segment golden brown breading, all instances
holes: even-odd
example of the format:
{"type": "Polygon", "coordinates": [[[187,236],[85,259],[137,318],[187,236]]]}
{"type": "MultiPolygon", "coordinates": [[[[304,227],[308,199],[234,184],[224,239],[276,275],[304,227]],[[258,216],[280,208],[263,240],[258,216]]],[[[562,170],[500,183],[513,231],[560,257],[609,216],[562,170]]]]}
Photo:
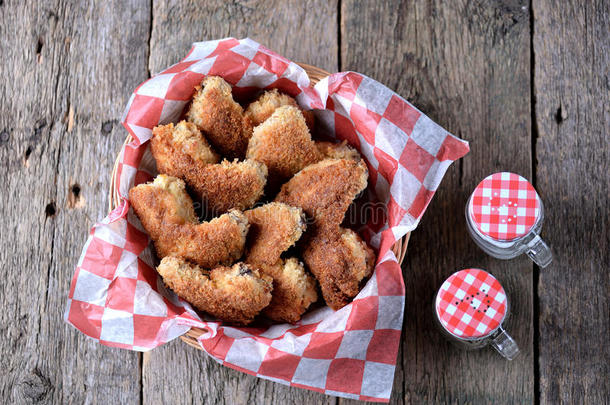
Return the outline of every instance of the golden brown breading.
{"type": "Polygon", "coordinates": [[[219,162],[219,157],[212,149],[195,124],[186,121],[182,121],[175,125],[171,123],[166,125],[161,125],[153,128],[153,135],[151,141],[151,152],[156,161],[158,170],[161,173],[180,178],[194,165],[200,167],[219,162]]]}
{"type": "Polygon", "coordinates": [[[299,240],[305,229],[305,219],[301,209],[274,202],[244,212],[251,226],[248,236],[248,249],[245,261],[273,278],[273,297],[270,305],[264,311],[265,315],[274,320],[293,323],[299,320],[311,303],[317,301],[317,294],[315,288],[315,279],[305,271],[302,264],[295,258],[284,260],[280,258],[281,254],[299,240]]]}
{"type": "Polygon", "coordinates": [[[243,210],[252,207],[260,198],[264,192],[267,178],[267,169],[264,164],[250,159],[230,162],[225,160],[218,164],[201,167],[194,166],[184,175],[187,182],[202,199],[208,211],[216,215],[226,212],[230,209],[236,209],[243,210]]]}
{"type": "Polygon", "coordinates": [[[275,321],[295,323],[299,320],[310,305],[317,300],[316,283],[314,278],[306,272],[302,264],[295,258],[290,258],[285,260],[281,259],[273,265],[263,265],[255,266],[263,273],[273,278],[273,287],[271,303],[262,311],[266,316],[275,321]]]}
{"type": "Polygon", "coordinates": [[[233,210],[209,222],[199,223],[195,215],[192,200],[186,192],[184,182],[177,178],[159,174],[152,183],[142,184],[132,188],[129,192],[129,199],[136,213],[155,245],[158,256],[163,257],[172,255],[179,256],[198,264],[205,268],[211,268],[221,264],[230,264],[242,256],[244,249],[248,227],[248,221],[241,211],[233,210]]]}
{"type": "Polygon", "coordinates": [[[320,284],[323,297],[326,303],[336,311],[349,303],[351,299],[357,295],[362,285],[363,280],[372,274],[375,258],[375,254],[355,232],[349,229],[339,228],[334,232],[326,231],[314,234],[307,241],[303,254],[303,259],[320,284]]]}
{"type": "Polygon", "coordinates": [[[361,156],[357,150],[348,145],[346,141],[341,142],[337,143],[322,141],[316,141],[315,143],[317,148],[321,154],[324,158],[341,159],[350,159],[358,161],[361,160],[361,156]]]}
{"type": "Polygon", "coordinates": [[[225,321],[244,325],[252,322],[256,315],[271,302],[272,281],[270,277],[260,274],[259,271],[243,263],[237,263],[230,267],[217,267],[210,271],[202,270],[199,266],[193,265],[180,258],[168,256],[162,259],[157,271],[162,276],[164,283],[179,296],[189,302],[197,308],[225,321]]]}
{"type": "Polygon", "coordinates": [[[273,114],[261,124],[255,127],[247,149],[247,157],[262,162],[267,166],[269,173],[268,182],[273,185],[283,182],[305,167],[319,160],[321,156],[312,139],[302,114],[298,108],[290,106],[284,106],[275,110],[273,114]]]}
{"type": "Polygon", "coordinates": [[[224,156],[228,158],[243,158],[252,132],[252,128],[248,120],[244,120],[243,109],[232,97],[231,86],[219,76],[207,76],[197,88],[190,108],[187,114],[187,119],[197,125],[204,133],[209,142],[224,156]]]}
{"type": "Polygon", "coordinates": [[[250,227],[247,239],[247,248],[246,259],[247,263],[272,265],[279,261],[281,253],[298,242],[306,227],[304,215],[301,209],[281,203],[274,202],[243,212],[248,220],[250,227]]]}
{"type": "MultiPolygon", "coordinates": [[[[262,123],[273,114],[276,109],[283,106],[288,106],[299,107],[295,99],[285,94],[281,93],[276,89],[272,89],[264,92],[257,100],[253,102],[246,108],[245,117],[248,118],[254,127],[262,123]]],[[[311,132],[314,127],[314,116],[312,111],[301,110],[305,119],[308,128],[311,132]]]]}
{"type": "Polygon", "coordinates": [[[367,185],[368,171],[364,162],[347,159],[327,159],[309,166],[297,173],[290,181],[283,185],[275,201],[302,208],[308,217],[313,218],[316,228],[335,228],[340,225],[347,210],[352,201],[367,185]]]}
{"type": "Polygon", "coordinates": [[[358,293],[362,280],[371,274],[375,256],[355,232],[339,227],[347,209],[357,194],[365,188],[367,183],[368,172],[363,160],[346,159],[327,159],[309,166],[302,170],[283,186],[275,200],[291,205],[301,207],[306,214],[315,220],[304,246],[303,259],[320,284],[324,299],[331,308],[338,309],[344,306],[358,293]]]}
{"type": "Polygon", "coordinates": [[[217,214],[222,214],[232,208],[242,210],[249,208],[262,196],[266,182],[267,170],[264,164],[252,160],[230,162],[226,160],[219,164],[210,164],[218,161],[218,157],[211,149],[199,131],[194,124],[183,121],[175,126],[171,124],[154,128],[151,144],[151,151],[156,161],[160,172],[185,180],[199,196],[210,212],[217,214]]]}

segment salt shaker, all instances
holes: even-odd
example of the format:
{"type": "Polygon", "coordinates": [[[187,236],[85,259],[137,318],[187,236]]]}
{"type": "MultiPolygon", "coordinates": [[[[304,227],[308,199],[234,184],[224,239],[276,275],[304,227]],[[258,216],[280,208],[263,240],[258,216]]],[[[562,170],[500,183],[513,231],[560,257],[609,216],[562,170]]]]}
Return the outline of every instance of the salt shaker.
{"type": "Polygon", "coordinates": [[[547,267],[552,260],[552,254],[549,248],[539,236],[544,218],[542,201],[533,187],[527,180],[516,174],[508,172],[499,172],[486,177],[475,189],[469,198],[466,208],[466,221],[468,230],[476,244],[488,254],[499,259],[508,259],[513,258],[525,252],[540,267],[547,267]]]}
{"type": "Polygon", "coordinates": [[[435,302],[435,315],[436,323],[449,340],[461,347],[468,349],[476,349],[489,345],[493,347],[503,356],[509,360],[515,359],[519,352],[518,346],[502,327],[509,310],[507,297],[503,288],[497,279],[487,272],[480,269],[470,268],[453,273],[442,285],[436,295],[435,302]]]}

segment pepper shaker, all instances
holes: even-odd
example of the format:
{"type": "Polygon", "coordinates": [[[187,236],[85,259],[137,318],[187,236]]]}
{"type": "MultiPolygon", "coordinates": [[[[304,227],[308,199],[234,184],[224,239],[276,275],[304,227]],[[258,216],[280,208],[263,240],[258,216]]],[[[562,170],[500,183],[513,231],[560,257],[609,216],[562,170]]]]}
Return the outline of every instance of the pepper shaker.
{"type": "Polygon", "coordinates": [[[503,356],[509,360],[515,359],[519,352],[519,348],[513,339],[507,334],[502,325],[505,320],[509,310],[507,297],[503,288],[497,279],[484,270],[472,268],[459,271],[451,275],[441,286],[435,297],[435,317],[437,325],[448,339],[462,348],[471,349],[477,349],[489,345],[493,347],[503,356]]]}

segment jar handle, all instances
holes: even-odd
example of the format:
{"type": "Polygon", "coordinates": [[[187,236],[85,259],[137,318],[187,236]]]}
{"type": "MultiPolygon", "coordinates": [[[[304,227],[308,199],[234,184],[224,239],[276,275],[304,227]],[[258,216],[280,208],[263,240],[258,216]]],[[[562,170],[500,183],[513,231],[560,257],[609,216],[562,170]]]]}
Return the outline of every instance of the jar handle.
{"type": "Polygon", "coordinates": [[[548,266],[551,262],[553,257],[550,249],[540,237],[541,236],[537,235],[527,244],[528,249],[527,254],[539,267],[544,268],[548,266]]]}
{"type": "Polygon", "coordinates": [[[500,326],[499,328],[499,332],[491,341],[491,345],[504,357],[509,360],[513,360],[519,353],[519,349],[517,344],[507,332],[500,326]]]}

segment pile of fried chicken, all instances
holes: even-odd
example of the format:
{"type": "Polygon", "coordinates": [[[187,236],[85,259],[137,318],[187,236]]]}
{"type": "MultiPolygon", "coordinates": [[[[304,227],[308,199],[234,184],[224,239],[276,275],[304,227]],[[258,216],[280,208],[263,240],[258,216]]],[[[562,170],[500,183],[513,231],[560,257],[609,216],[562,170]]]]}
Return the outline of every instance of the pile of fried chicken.
{"type": "Polygon", "coordinates": [[[375,255],[357,233],[341,225],[351,201],[367,186],[368,170],[359,153],[344,143],[317,142],[311,139],[314,122],[313,112],[301,110],[293,98],[276,90],[266,91],[244,109],[233,97],[231,85],[219,77],[208,75],[196,89],[194,97],[184,120],[176,124],[161,125],[154,128],[150,146],[160,174],[152,182],[135,186],[129,191],[129,202],[152,240],[160,261],[157,270],[169,288],[198,309],[229,323],[249,325],[259,313],[274,321],[295,323],[318,298],[318,286],[327,305],[336,310],[348,304],[357,294],[373,270],[375,255]],[[213,219],[202,223],[196,213],[190,193],[205,205],[205,210],[213,219]]]}

